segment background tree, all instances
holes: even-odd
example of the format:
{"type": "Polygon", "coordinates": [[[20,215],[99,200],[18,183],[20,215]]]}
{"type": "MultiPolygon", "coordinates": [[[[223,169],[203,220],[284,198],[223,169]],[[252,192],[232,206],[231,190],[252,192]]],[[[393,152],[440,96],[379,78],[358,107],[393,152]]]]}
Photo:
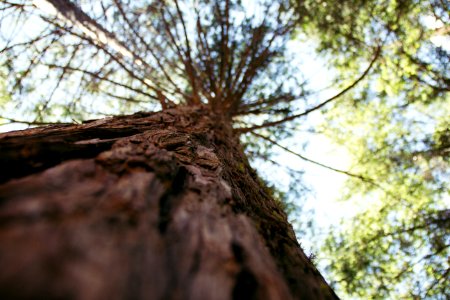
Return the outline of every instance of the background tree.
{"type": "Polygon", "coordinates": [[[331,234],[319,255],[331,261],[330,273],[342,293],[353,297],[381,299],[392,298],[445,299],[450,292],[448,285],[450,270],[448,258],[450,254],[449,182],[450,124],[448,118],[450,111],[450,80],[449,67],[450,57],[449,16],[450,4],[446,1],[355,1],[349,2],[319,1],[304,1],[297,4],[298,11],[306,17],[305,30],[318,35],[319,51],[327,53],[339,71],[338,81],[356,72],[360,63],[370,59],[370,50],[377,41],[384,42],[377,65],[357,88],[352,90],[347,101],[333,103],[324,114],[324,123],[317,130],[347,148],[353,162],[349,171],[355,174],[363,174],[364,178],[349,177],[342,199],[354,201],[355,206],[364,201],[363,209],[352,219],[344,219],[341,227],[332,228],[331,234]]]}

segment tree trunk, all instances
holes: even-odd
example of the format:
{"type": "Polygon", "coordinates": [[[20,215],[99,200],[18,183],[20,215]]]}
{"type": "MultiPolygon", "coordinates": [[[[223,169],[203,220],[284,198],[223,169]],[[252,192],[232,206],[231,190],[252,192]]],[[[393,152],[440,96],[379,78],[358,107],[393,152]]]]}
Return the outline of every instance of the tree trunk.
{"type": "Polygon", "coordinates": [[[93,121],[80,125],[56,125],[8,133],[0,135],[0,162],[4,169],[0,177],[0,299],[276,299],[337,299],[335,295],[302,251],[282,209],[272,198],[249,165],[229,124],[203,107],[180,107],[156,113],[142,113],[93,121]]]}

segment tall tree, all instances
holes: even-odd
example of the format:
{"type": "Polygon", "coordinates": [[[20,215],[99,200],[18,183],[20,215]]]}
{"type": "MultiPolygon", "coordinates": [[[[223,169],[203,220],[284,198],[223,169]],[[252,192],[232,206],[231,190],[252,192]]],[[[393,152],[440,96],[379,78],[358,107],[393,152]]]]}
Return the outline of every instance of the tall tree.
{"type": "MultiPolygon", "coordinates": [[[[349,89],[325,101],[311,103],[305,99],[302,87],[284,56],[284,42],[290,37],[298,20],[284,1],[261,1],[245,6],[239,1],[87,1],[47,0],[33,3],[2,1],[3,24],[21,26],[22,31],[10,30],[6,36],[1,60],[7,71],[7,88],[13,96],[5,105],[32,114],[31,124],[43,124],[57,117],[61,121],[83,121],[92,114],[110,113],[109,105],[123,110],[163,110],[158,113],[144,113],[85,122],[79,125],[57,125],[4,134],[0,138],[2,164],[10,171],[1,174],[0,199],[1,274],[0,293],[7,298],[68,298],[91,299],[107,298],[280,299],[333,299],[337,298],[300,248],[279,202],[275,201],[249,165],[239,143],[240,134],[255,132],[285,134],[284,124],[302,117],[334,100],[349,89]]],[[[358,81],[373,67],[373,60],[358,81]]]]}

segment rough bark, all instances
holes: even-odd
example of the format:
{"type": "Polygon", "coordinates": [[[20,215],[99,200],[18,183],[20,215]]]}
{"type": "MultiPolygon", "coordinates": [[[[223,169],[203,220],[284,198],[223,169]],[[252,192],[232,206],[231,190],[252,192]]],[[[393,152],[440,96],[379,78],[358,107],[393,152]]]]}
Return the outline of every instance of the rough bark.
{"type": "Polygon", "coordinates": [[[200,107],[183,107],[156,113],[143,113],[94,121],[79,125],[51,126],[0,134],[0,162],[3,167],[0,182],[0,299],[40,298],[45,299],[337,299],[335,295],[302,251],[282,209],[271,197],[249,165],[228,122],[200,107]]]}

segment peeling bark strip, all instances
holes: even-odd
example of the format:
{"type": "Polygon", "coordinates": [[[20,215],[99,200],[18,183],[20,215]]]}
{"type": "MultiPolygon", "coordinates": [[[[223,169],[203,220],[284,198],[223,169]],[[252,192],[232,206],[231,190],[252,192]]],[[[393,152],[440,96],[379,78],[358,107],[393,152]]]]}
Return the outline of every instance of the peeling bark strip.
{"type": "Polygon", "coordinates": [[[50,126],[0,135],[0,162],[3,167],[0,190],[0,299],[285,299],[337,299],[335,295],[301,250],[282,210],[266,192],[242,152],[231,128],[218,116],[209,117],[205,107],[182,107],[157,113],[139,113],[135,115],[98,120],[81,125],[50,126]]]}

